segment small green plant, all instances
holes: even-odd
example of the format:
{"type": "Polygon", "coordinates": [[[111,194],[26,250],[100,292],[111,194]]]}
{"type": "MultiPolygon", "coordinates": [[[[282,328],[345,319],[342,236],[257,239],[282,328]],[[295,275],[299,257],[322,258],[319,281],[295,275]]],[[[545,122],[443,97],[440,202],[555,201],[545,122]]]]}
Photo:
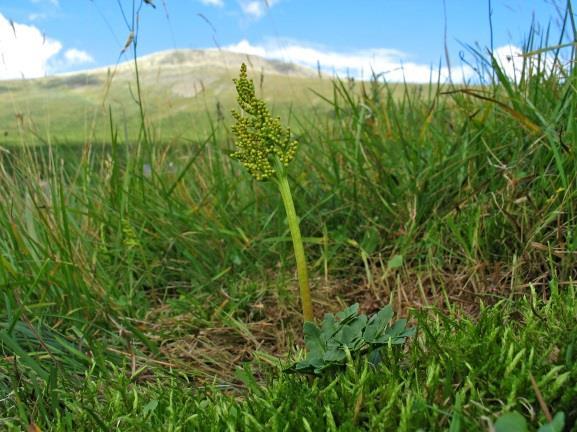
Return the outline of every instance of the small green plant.
{"type": "Polygon", "coordinates": [[[402,319],[392,323],[393,313],[392,307],[388,304],[378,312],[369,317],[358,312],[359,305],[355,304],[334,315],[330,313],[325,315],[320,328],[312,322],[305,322],[304,327],[305,344],[308,352],[305,360],[296,363],[286,371],[290,372],[319,374],[327,369],[344,366],[349,359],[364,354],[369,355],[369,360],[374,363],[379,361],[379,349],[387,345],[403,344],[407,338],[415,334],[415,328],[407,328],[407,321],[402,319]]]}
{"type": "Polygon", "coordinates": [[[282,126],[280,118],[272,116],[263,100],[257,98],[253,81],[248,79],[246,65],[242,63],[239,78],[234,80],[238,96],[237,99],[242,112],[233,110],[232,114],[237,123],[232,127],[237,139],[236,144],[237,150],[230,155],[242,164],[257,181],[264,181],[270,179],[276,183],[279,189],[285,209],[294,249],[304,321],[312,321],[314,317],[308,279],[308,273],[306,259],[298,220],[288,180],[286,168],[295,156],[298,145],[291,137],[290,129],[282,126]]]}
{"type": "MultiPolygon", "coordinates": [[[[529,432],[528,422],[521,414],[516,411],[511,412],[508,412],[500,416],[497,420],[494,426],[495,432],[529,432]]],[[[540,426],[537,432],[563,432],[565,425],[565,414],[561,411],[556,414],[549,422],[540,426]]]]}

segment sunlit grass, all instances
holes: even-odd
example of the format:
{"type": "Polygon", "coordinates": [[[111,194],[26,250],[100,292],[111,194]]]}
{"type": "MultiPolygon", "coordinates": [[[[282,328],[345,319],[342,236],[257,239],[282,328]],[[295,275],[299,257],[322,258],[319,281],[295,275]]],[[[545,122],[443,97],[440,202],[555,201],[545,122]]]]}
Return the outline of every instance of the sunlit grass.
{"type": "MultiPolygon", "coordinates": [[[[570,428],[576,420],[575,256],[577,249],[575,209],[576,135],[575,73],[570,66],[561,76],[537,73],[515,83],[494,66],[496,82],[482,86],[392,86],[379,80],[368,83],[336,81],[329,92],[316,96],[319,109],[312,110],[301,101],[285,107],[297,132],[301,150],[289,174],[296,205],[302,212],[300,223],[310,264],[314,307],[327,313],[359,301],[364,312],[372,312],[389,303],[419,329],[406,351],[386,351],[387,359],[376,369],[361,361],[347,366],[345,373],[308,380],[283,374],[281,370],[303,354],[294,348],[302,345],[296,282],[289,230],[275,185],[253,182],[227,154],[233,148],[227,119],[219,119],[205,106],[196,139],[163,141],[154,111],[149,119],[151,147],[145,149],[133,129],[135,108],[123,111],[113,104],[94,123],[104,145],[78,129],[78,123],[61,124],[57,106],[48,114],[31,100],[47,125],[38,138],[31,138],[30,129],[14,129],[19,141],[0,149],[0,379],[0,429],[25,429],[33,422],[44,430],[285,430],[486,430],[499,414],[512,410],[522,412],[534,428],[545,420],[530,380],[532,374],[552,412],[564,411],[570,428]],[[61,146],[65,129],[86,140],[85,145],[61,146]],[[252,372],[235,372],[241,364],[253,360],[252,372]]],[[[173,120],[183,129],[195,129],[177,115],[173,120]]]]}

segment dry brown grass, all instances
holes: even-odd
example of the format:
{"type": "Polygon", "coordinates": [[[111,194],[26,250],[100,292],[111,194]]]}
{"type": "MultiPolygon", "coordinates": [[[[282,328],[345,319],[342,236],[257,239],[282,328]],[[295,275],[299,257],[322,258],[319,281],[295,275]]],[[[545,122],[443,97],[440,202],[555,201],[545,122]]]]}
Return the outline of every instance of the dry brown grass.
{"type": "MultiPolygon", "coordinates": [[[[302,346],[302,324],[299,305],[296,301],[289,304],[274,291],[268,290],[259,301],[250,305],[245,315],[231,316],[223,311],[228,301],[224,295],[224,301],[213,309],[210,321],[200,321],[191,313],[171,315],[169,306],[165,304],[151,311],[145,320],[140,323],[140,329],[152,340],[159,345],[163,361],[168,367],[190,376],[200,383],[217,382],[232,385],[239,384],[234,375],[239,366],[258,357],[274,357],[288,362],[290,354],[296,346],[302,346]]],[[[359,283],[344,279],[336,280],[316,279],[312,281],[316,317],[319,321],[325,313],[336,312],[353,303],[359,303],[362,311],[369,314],[378,310],[388,303],[392,303],[398,316],[408,316],[412,309],[435,308],[461,315],[476,316],[480,310],[481,305],[489,305],[507,297],[522,295],[532,285],[538,289],[546,282],[547,274],[525,281],[513,280],[512,272],[498,265],[477,267],[460,271],[450,272],[439,271],[423,273],[403,270],[392,272],[373,267],[373,281],[359,283]]],[[[291,298],[298,299],[298,287],[294,280],[287,289],[291,298]]]]}

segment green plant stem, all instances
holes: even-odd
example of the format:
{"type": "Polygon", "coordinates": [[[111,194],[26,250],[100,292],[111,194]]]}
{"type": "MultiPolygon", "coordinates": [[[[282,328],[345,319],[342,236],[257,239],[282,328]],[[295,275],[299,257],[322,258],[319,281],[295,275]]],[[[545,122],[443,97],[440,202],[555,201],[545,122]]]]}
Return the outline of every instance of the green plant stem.
{"type": "Polygon", "coordinates": [[[279,188],[287,216],[287,219],[292,239],[297,267],[297,271],[304,321],[313,321],[314,317],[309,285],[307,265],[298,218],[296,213],[288,179],[284,166],[276,159],[275,167],[276,173],[276,182],[279,188]]]}

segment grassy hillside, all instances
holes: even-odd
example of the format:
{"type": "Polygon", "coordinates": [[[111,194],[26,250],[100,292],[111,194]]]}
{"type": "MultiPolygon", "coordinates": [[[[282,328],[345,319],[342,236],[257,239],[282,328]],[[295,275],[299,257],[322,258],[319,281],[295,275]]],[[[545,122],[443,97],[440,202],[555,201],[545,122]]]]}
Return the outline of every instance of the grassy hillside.
{"type": "MultiPolygon", "coordinates": [[[[262,94],[297,130],[299,150],[288,171],[308,260],[316,319],[356,302],[366,314],[391,304],[397,316],[408,318],[416,333],[406,345],[385,345],[372,360],[343,351],[347,364],[312,378],[286,373],[288,364],[305,356],[292,244],[282,201],[273,182],[256,182],[227,153],[234,145],[230,119],[217,117],[215,103],[222,100],[223,112],[235,106],[232,79],[237,67],[198,74],[207,81],[204,92],[196,93],[194,75],[186,62],[156,82],[155,59],[141,63],[148,142],[139,133],[138,107],[129,91],[137,85],[128,69],[120,68],[107,94],[104,72],[2,84],[11,107],[3,106],[3,120],[24,112],[5,138],[20,144],[0,152],[0,395],[0,428],[11,430],[201,430],[386,430],[507,430],[499,418],[516,410],[533,431],[562,412],[566,430],[577,431],[577,349],[576,315],[577,189],[577,73],[572,63],[555,73],[527,70],[523,80],[513,81],[493,62],[494,81],[482,87],[391,86],[379,80],[368,83],[331,82],[310,76],[265,75],[262,94]],[[83,145],[34,146],[40,141],[83,145]]],[[[260,90],[258,72],[250,73],[260,90]]]]}
{"type": "MultiPolygon", "coordinates": [[[[216,121],[223,116],[228,121],[230,108],[235,104],[232,81],[241,63],[246,62],[256,79],[260,94],[270,102],[275,112],[286,118],[295,107],[305,115],[327,107],[315,93],[330,97],[332,86],[329,78],[320,79],[315,72],[289,64],[236,53],[213,51],[176,50],[153,54],[139,59],[139,69],[146,123],[156,141],[167,142],[203,139],[210,127],[210,121],[216,121]]],[[[110,142],[109,132],[101,126],[109,121],[109,109],[126,132],[124,138],[135,141],[141,128],[134,63],[129,61],[118,66],[34,80],[4,81],[0,87],[4,102],[0,108],[0,145],[46,143],[56,140],[61,143],[110,142]]]]}

